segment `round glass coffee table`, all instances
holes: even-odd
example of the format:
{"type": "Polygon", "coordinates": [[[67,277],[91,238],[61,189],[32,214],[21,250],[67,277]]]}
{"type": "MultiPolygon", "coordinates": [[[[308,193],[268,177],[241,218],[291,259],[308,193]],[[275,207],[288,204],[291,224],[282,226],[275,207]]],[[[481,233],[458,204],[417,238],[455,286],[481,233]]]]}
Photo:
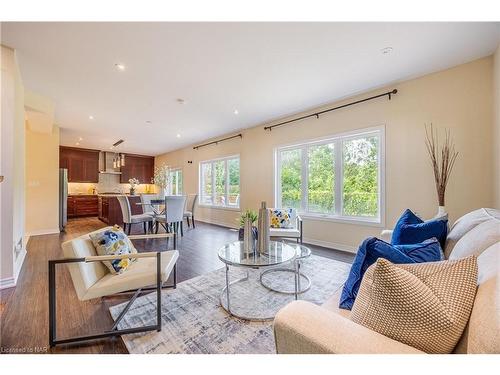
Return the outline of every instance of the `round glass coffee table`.
{"type": "MultiPolygon", "coordinates": [[[[222,307],[226,312],[235,317],[246,320],[257,321],[264,321],[274,319],[274,314],[268,316],[264,316],[257,314],[252,314],[242,313],[238,307],[231,304],[231,286],[237,283],[243,282],[249,280],[249,269],[258,269],[275,266],[287,263],[293,263],[297,255],[297,251],[295,247],[282,242],[270,241],[268,251],[264,254],[260,254],[255,251],[248,253],[245,252],[243,242],[237,241],[225,245],[219,249],[218,254],[219,259],[225,264],[225,287],[221,290],[220,303],[222,307]],[[230,273],[229,275],[230,266],[244,268],[246,272],[246,276],[230,281],[230,273]]],[[[299,290],[296,287],[296,295],[299,290]]]]}
{"type": "Polygon", "coordinates": [[[308,276],[301,272],[301,263],[304,259],[309,257],[311,254],[310,248],[300,244],[289,243],[288,245],[294,248],[297,254],[295,258],[293,267],[288,268],[282,267],[274,267],[261,273],[260,278],[261,284],[266,288],[273,291],[284,294],[291,294],[295,295],[295,299],[297,299],[297,295],[304,293],[310,289],[311,285],[311,281],[308,276]],[[265,276],[280,272],[295,273],[295,283],[294,288],[285,290],[273,285],[266,280],[265,276]],[[302,283],[302,278],[306,283],[304,286],[302,283]]]}

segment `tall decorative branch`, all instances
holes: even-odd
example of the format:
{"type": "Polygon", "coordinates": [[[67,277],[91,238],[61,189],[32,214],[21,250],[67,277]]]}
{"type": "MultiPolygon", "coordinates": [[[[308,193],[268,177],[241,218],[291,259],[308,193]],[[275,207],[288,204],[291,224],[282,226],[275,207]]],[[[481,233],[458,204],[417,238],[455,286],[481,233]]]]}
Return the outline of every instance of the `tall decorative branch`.
{"type": "Polygon", "coordinates": [[[458,153],[455,149],[455,144],[451,138],[449,129],[445,129],[445,137],[444,142],[441,146],[439,142],[437,130],[435,131],[431,122],[429,129],[425,124],[426,140],[426,147],[431,160],[434,174],[439,206],[445,206],[445,194],[446,188],[458,155],[458,153]]]}

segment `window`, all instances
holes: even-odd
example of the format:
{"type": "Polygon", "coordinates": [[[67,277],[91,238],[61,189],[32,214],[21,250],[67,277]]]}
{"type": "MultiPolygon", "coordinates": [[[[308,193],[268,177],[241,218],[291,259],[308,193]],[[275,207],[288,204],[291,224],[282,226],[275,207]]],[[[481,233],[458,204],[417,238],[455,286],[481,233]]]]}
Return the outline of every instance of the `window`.
{"type": "Polygon", "coordinates": [[[168,195],[182,195],[183,189],[183,184],[182,169],[178,168],[176,169],[171,169],[169,172],[169,179],[170,179],[168,195]]]}
{"type": "Polygon", "coordinates": [[[377,127],[354,133],[339,135],[291,146],[281,147],[276,150],[276,206],[281,207],[292,207],[297,209],[304,215],[352,221],[353,220],[381,223],[383,215],[382,199],[383,151],[383,128],[377,127]]]}
{"type": "Polygon", "coordinates": [[[235,156],[202,162],[201,161],[199,170],[200,178],[200,188],[199,195],[201,204],[209,206],[239,208],[240,186],[240,165],[239,156],[235,156]]]}

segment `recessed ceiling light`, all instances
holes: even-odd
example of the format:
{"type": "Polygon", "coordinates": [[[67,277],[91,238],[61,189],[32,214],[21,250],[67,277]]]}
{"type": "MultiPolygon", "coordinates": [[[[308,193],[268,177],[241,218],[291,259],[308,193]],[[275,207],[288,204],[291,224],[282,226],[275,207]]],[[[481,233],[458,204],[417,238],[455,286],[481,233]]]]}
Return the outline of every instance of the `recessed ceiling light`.
{"type": "Polygon", "coordinates": [[[81,137],[79,137],[78,141],[82,141],[84,139],[81,137]]]}
{"type": "Polygon", "coordinates": [[[176,101],[180,104],[186,104],[186,100],[182,98],[177,98],[176,101]]]}
{"type": "Polygon", "coordinates": [[[175,136],[178,138],[182,137],[181,136],[179,133],[175,136]]]}
{"type": "Polygon", "coordinates": [[[381,51],[382,54],[388,54],[392,52],[393,50],[393,48],[391,47],[384,47],[386,48],[382,48],[381,51]]]}
{"type": "Polygon", "coordinates": [[[232,112],[236,115],[240,114],[239,113],[238,109],[236,109],[232,112]]]}
{"type": "Polygon", "coordinates": [[[92,120],[94,120],[94,116],[90,115],[89,114],[89,119],[92,120]]]}
{"type": "Polygon", "coordinates": [[[125,65],[124,65],[120,63],[115,63],[115,68],[120,71],[124,71],[125,69],[125,65]]]}
{"type": "Polygon", "coordinates": [[[81,144],[78,142],[76,142],[76,146],[79,146],[81,144]]]}
{"type": "Polygon", "coordinates": [[[151,123],[152,125],[152,121],[148,121],[150,120],[146,121],[146,124],[150,125],[151,123]]]}

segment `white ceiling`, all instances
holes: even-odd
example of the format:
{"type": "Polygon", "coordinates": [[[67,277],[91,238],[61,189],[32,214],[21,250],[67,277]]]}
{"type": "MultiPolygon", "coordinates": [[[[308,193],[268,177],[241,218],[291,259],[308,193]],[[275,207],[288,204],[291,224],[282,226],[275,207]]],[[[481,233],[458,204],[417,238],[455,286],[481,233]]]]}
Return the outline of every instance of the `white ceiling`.
{"type": "Polygon", "coordinates": [[[383,85],[440,70],[492,54],[500,40],[500,23],[2,23],[1,43],[17,49],[24,84],[28,89],[51,98],[55,103],[55,121],[61,128],[61,144],[74,146],[81,136],[80,147],[107,149],[118,139],[125,139],[121,151],[156,155],[261,123],[383,85]],[[122,63],[127,67],[123,72],[116,70],[114,63],[122,63]],[[393,53],[383,55],[380,50],[389,46],[393,48],[393,53]],[[176,98],[184,98],[188,103],[179,105],[176,98]]]}

